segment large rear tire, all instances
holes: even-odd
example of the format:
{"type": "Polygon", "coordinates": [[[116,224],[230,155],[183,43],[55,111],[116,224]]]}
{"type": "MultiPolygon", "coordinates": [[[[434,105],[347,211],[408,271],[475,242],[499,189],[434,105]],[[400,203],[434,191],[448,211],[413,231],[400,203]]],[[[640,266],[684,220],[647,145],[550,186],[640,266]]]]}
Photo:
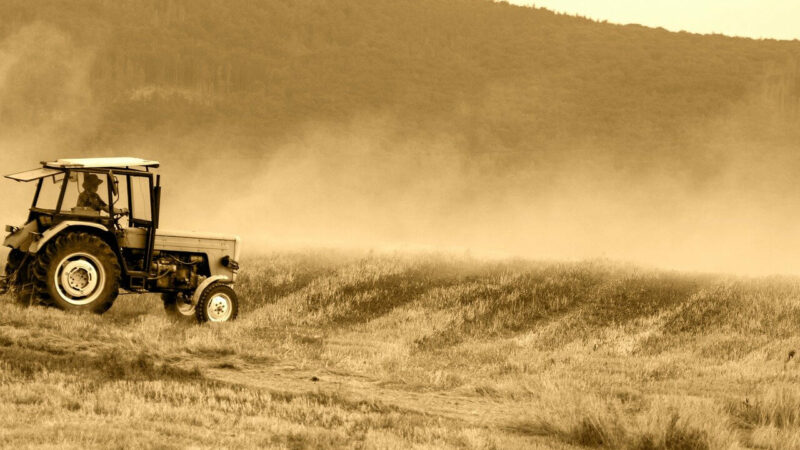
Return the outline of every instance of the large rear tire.
{"type": "Polygon", "coordinates": [[[235,292],[229,285],[220,283],[211,283],[201,294],[198,303],[195,308],[197,320],[201,323],[210,322],[215,323],[233,321],[238,316],[239,304],[238,298],[235,292]]]}
{"type": "Polygon", "coordinates": [[[38,254],[32,272],[36,294],[41,303],[49,304],[65,311],[103,313],[110,308],[118,295],[119,289],[120,268],[116,255],[108,244],[99,237],[85,232],[67,232],[50,241],[38,254]]]}

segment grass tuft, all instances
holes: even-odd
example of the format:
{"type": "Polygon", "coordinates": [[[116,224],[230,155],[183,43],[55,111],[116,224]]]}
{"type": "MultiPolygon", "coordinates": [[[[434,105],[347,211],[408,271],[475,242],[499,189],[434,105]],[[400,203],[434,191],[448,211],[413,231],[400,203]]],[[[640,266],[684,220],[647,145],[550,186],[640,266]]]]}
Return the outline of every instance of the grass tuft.
{"type": "Polygon", "coordinates": [[[768,426],[779,428],[795,428],[800,427],[800,393],[794,387],[775,387],[768,390],[763,394],[751,400],[732,402],[728,403],[728,411],[743,426],[749,428],[753,427],[768,426]]]}

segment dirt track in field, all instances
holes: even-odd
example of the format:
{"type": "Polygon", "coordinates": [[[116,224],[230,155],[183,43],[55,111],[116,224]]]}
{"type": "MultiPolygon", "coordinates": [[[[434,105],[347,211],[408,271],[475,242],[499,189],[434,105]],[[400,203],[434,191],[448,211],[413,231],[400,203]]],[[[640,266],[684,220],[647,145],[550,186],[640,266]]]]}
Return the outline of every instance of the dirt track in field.
{"type": "Polygon", "coordinates": [[[314,369],[283,363],[278,363],[269,367],[259,366],[244,366],[236,369],[220,368],[203,369],[203,373],[209,378],[220,381],[269,390],[296,393],[323,392],[334,392],[350,399],[380,404],[398,409],[463,421],[482,426],[499,426],[516,417],[522,411],[521,407],[474,397],[461,396],[456,394],[437,392],[417,392],[393,388],[385,385],[380,380],[363,375],[342,373],[322,368],[314,369]]]}
{"type": "Polygon", "coordinates": [[[271,392],[298,394],[324,393],[337,395],[355,402],[363,402],[367,405],[378,405],[382,408],[394,410],[401,414],[419,414],[458,424],[501,430],[513,434],[527,443],[528,448],[569,449],[581,448],[540,436],[517,432],[507,425],[523,417],[530,407],[522,403],[501,402],[479,397],[459,395],[451,392],[420,392],[395,388],[376,378],[356,373],[345,373],[320,367],[315,367],[283,361],[272,364],[261,364],[233,363],[233,367],[218,367],[231,364],[218,362],[202,369],[204,376],[209,379],[238,385],[252,389],[262,389],[271,392]]]}

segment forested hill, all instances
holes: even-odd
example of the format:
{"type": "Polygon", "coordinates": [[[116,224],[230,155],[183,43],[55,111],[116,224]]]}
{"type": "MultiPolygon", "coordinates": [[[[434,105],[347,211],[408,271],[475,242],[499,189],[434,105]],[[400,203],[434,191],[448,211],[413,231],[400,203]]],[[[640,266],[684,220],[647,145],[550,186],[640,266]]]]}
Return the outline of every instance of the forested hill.
{"type": "Polygon", "coordinates": [[[455,134],[464,152],[487,147],[537,151],[557,150],[588,142],[628,155],[648,151],[680,152],[695,128],[735,111],[752,110],[745,122],[755,129],[770,127],[777,136],[796,126],[800,104],[800,42],[770,41],[676,33],[642,27],[607,24],[547,11],[479,0],[225,0],[37,0],[5,0],[0,3],[0,51],[6,60],[0,64],[0,113],[4,129],[51,118],[74,104],[101,105],[102,115],[86,143],[112,142],[116,137],[156,129],[186,130],[214,125],[235,126],[240,134],[256,138],[280,136],[309,121],[337,122],[357,115],[390,114],[407,131],[455,134]],[[792,126],[775,125],[775,117],[792,122],[792,126]],[[88,89],[88,95],[75,92],[76,87],[88,89]]]}

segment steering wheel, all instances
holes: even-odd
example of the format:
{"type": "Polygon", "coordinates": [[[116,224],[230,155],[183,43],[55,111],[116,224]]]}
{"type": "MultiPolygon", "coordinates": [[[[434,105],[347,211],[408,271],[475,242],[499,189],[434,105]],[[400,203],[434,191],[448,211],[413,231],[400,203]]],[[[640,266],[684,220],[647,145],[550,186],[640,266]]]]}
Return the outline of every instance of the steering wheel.
{"type": "Polygon", "coordinates": [[[124,216],[129,215],[129,210],[126,208],[113,208],[113,214],[115,219],[118,219],[124,216]]]}

